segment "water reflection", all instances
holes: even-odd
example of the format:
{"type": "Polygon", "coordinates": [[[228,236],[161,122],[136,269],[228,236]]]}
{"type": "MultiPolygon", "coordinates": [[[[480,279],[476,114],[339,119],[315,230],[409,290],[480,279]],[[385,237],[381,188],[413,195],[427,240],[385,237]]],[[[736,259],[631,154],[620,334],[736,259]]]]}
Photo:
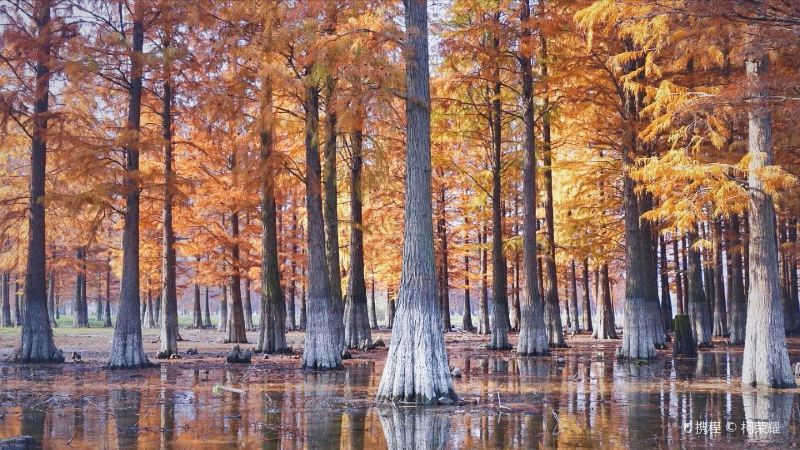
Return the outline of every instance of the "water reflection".
{"type": "Polygon", "coordinates": [[[200,369],[169,365],[137,372],[80,371],[37,367],[0,366],[4,384],[0,397],[0,438],[28,434],[44,447],[94,448],[102,441],[110,448],[226,448],[233,446],[275,449],[328,448],[345,449],[402,448],[526,448],[625,447],[662,448],[696,446],[744,447],[754,443],[786,447],[800,438],[797,416],[800,406],[791,392],[738,391],[741,354],[720,351],[700,353],[697,358],[663,359],[647,363],[619,362],[605,354],[538,358],[451,358],[451,365],[461,368],[464,376],[455,383],[464,405],[421,409],[372,403],[382,368],[381,363],[351,363],[344,372],[314,373],[264,366],[200,369]],[[215,392],[215,384],[239,388],[247,393],[215,392]]]}

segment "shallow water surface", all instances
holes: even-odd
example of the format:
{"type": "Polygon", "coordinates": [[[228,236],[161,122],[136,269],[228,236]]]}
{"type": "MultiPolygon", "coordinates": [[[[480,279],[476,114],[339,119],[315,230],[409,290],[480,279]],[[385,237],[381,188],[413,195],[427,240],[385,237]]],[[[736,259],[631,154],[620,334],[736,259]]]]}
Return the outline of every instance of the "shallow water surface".
{"type": "Polygon", "coordinates": [[[534,448],[538,447],[663,448],[700,447],[731,448],[760,447],[795,448],[800,434],[797,422],[800,405],[793,392],[742,392],[738,387],[740,353],[707,352],[694,359],[664,360],[646,364],[617,362],[602,352],[553,358],[451,358],[451,365],[461,368],[465,375],[454,383],[464,404],[420,409],[403,405],[376,406],[373,401],[383,362],[351,362],[345,370],[328,373],[310,373],[292,369],[270,368],[269,363],[238,367],[213,366],[205,369],[175,363],[136,372],[112,372],[96,368],[1,365],[0,438],[28,434],[46,448],[367,448],[534,448]],[[245,390],[243,394],[218,389],[217,385],[245,390]]]}

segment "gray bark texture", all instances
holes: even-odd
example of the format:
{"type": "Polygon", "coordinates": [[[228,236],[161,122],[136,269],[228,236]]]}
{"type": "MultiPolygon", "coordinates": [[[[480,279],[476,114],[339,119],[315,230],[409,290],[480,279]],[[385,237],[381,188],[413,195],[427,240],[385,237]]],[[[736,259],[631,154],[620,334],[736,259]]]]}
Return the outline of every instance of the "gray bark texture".
{"type": "Polygon", "coordinates": [[[696,342],[698,346],[710,346],[711,342],[712,326],[708,301],[705,295],[702,284],[702,265],[700,252],[692,246],[697,239],[696,233],[689,233],[688,261],[687,274],[689,282],[689,288],[687,292],[689,300],[689,313],[696,342]]]}
{"type": "Polygon", "coordinates": [[[453,388],[444,341],[442,321],[437,301],[431,194],[430,109],[427,5],[424,0],[405,0],[406,42],[405,48],[407,97],[406,102],[406,177],[404,237],[402,267],[396,314],[388,355],[377,393],[378,401],[405,401],[423,404],[435,404],[444,399],[456,401],[457,397],[453,388]]]}
{"type": "Polygon", "coordinates": [[[139,213],[140,187],[137,182],[139,167],[139,138],[143,69],[144,11],[145,7],[142,0],[137,0],[133,6],[132,46],[130,55],[131,63],[128,114],[126,127],[131,136],[130,140],[125,146],[127,173],[125,179],[126,195],[126,208],[124,222],[122,247],[123,249],[122,274],[118,315],[114,331],[108,365],[112,368],[132,368],[145,367],[150,365],[143,348],[141,321],[139,313],[140,294],[139,251],[139,213]]]}
{"type": "Polygon", "coordinates": [[[773,163],[771,107],[767,102],[769,94],[762,78],[768,70],[768,58],[765,51],[758,49],[758,43],[751,43],[746,62],[746,70],[751,89],[748,132],[750,161],[748,173],[749,195],[749,283],[744,357],[742,372],[742,384],[775,388],[795,387],[796,383],[790,366],[783,322],[783,309],[779,279],[775,211],[772,198],[764,189],[764,183],[758,173],[760,169],[773,163]]]}

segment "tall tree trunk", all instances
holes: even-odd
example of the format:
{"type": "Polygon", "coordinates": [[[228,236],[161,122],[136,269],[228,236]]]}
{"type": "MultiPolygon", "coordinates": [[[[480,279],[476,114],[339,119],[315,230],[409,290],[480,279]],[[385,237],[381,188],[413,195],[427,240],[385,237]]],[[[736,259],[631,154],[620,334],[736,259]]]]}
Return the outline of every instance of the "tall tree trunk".
{"type": "Polygon", "coordinates": [[[23,319],[24,313],[24,306],[22,297],[24,296],[24,288],[18,277],[15,281],[14,298],[14,310],[15,314],[16,326],[22,326],[23,319]]]}
{"type": "Polygon", "coordinates": [[[480,242],[479,255],[481,276],[480,293],[478,313],[478,334],[490,334],[490,325],[488,303],[488,252],[486,248],[488,231],[485,220],[482,224],[482,229],[479,233],[480,242]]]}
{"type": "Polygon", "coordinates": [[[798,290],[798,266],[796,252],[798,239],[797,218],[791,218],[788,223],[788,239],[792,249],[795,249],[789,255],[788,268],[789,300],[788,302],[790,311],[794,317],[794,322],[796,326],[793,332],[797,333],[800,329],[800,298],[798,290]]]}
{"type": "Polygon", "coordinates": [[[772,124],[770,106],[768,102],[769,92],[762,77],[766,75],[768,68],[768,58],[766,52],[758,48],[759,43],[751,41],[746,60],[746,70],[751,89],[748,131],[750,160],[748,173],[749,195],[749,283],[746,332],[742,378],[742,385],[761,385],[773,388],[796,387],[796,382],[790,366],[783,323],[783,312],[778,274],[778,259],[775,235],[775,212],[772,198],[765,190],[764,182],[758,174],[761,169],[772,164],[772,124]]]}
{"type": "Polygon", "coordinates": [[[705,296],[702,283],[702,261],[700,252],[694,246],[694,242],[698,239],[696,231],[688,234],[689,243],[688,250],[688,259],[687,276],[689,280],[689,288],[687,292],[689,299],[689,313],[695,337],[695,341],[698,347],[711,346],[711,340],[712,326],[708,304],[708,300],[705,296]]]}
{"type": "MultiPolygon", "coordinates": [[[[520,302],[519,333],[516,351],[522,355],[541,355],[549,353],[548,338],[544,318],[544,305],[541,298],[538,280],[539,267],[537,255],[537,223],[536,212],[537,198],[534,100],[533,96],[534,88],[530,54],[522,54],[519,58],[523,89],[522,93],[524,126],[525,130],[523,145],[523,192],[522,196],[523,210],[522,222],[524,289],[520,302]]],[[[522,22],[528,22],[530,15],[530,0],[522,0],[521,5],[520,18],[522,22]]],[[[531,41],[531,30],[526,26],[523,30],[523,40],[531,41]]]]}
{"type": "Polygon", "coordinates": [[[394,323],[395,313],[396,307],[395,300],[392,296],[391,290],[387,290],[387,297],[386,318],[387,328],[391,329],[394,323]]]}
{"type": "Polygon", "coordinates": [[[0,288],[0,296],[2,296],[2,306],[0,320],[0,326],[5,327],[12,327],[13,325],[11,313],[10,288],[10,273],[7,269],[2,272],[2,278],[0,288]]]}
{"type": "Polygon", "coordinates": [[[326,265],[328,272],[331,298],[333,303],[332,315],[336,333],[334,337],[337,341],[341,353],[345,348],[344,309],[339,251],[338,204],[337,179],[337,112],[334,107],[336,83],[332,75],[325,78],[325,96],[326,102],[325,133],[326,137],[323,148],[323,157],[322,186],[324,190],[322,209],[325,234],[324,238],[326,265]]]}
{"type": "Polygon", "coordinates": [[[86,246],[81,246],[76,249],[76,260],[78,265],[76,279],[76,288],[73,321],[73,326],[78,328],[89,327],[88,318],[88,308],[86,302],[87,295],[86,290],[87,285],[86,281],[87,277],[86,264],[86,246]]]}
{"type": "MultiPolygon", "coordinates": [[[[319,118],[319,89],[311,78],[312,67],[309,67],[305,90],[305,112],[306,188],[308,266],[308,300],[307,323],[303,359],[303,369],[325,370],[341,368],[342,341],[339,332],[342,328],[341,315],[338,315],[337,299],[333,297],[331,282],[326,250],[325,227],[323,216],[321,171],[318,136],[319,118]]],[[[328,221],[335,220],[335,214],[328,221]]],[[[338,245],[336,249],[338,256],[338,245]]]]}
{"type": "Polygon", "coordinates": [[[669,285],[667,258],[667,248],[665,239],[663,236],[659,236],[659,268],[661,292],[661,307],[662,323],[664,326],[665,330],[672,330],[672,302],[669,285]]]}
{"type": "Polygon", "coordinates": [[[406,36],[406,178],[404,235],[402,268],[396,315],[388,355],[377,393],[377,399],[391,402],[402,401],[426,404],[437,403],[444,399],[457,400],[450,374],[444,340],[441,312],[436,301],[436,293],[431,193],[430,114],[430,101],[428,57],[427,4],[424,0],[405,0],[406,36]]]}
{"type": "Polygon", "coordinates": [[[714,301],[715,305],[713,315],[713,336],[728,336],[727,311],[726,306],[725,289],[723,267],[723,232],[721,219],[715,219],[712,225],[713,229],[714,253],[714,301]]]}
{"type": "Polygon", "coordinates": [[[288,330],[297,330],[296,309],[297,287],[297,268],[298,248],[297,241],[302,239],[298,232],[297,217],[296,213],[292,213],[292,217],[291,234],[293,238],[291,245],[291,260],[289,268],[290,273],[289,288],[289,294],[287,310],[287,323],[286,325],[288,330]]]}
{"type": "Polygon", "coordinates": [[[217,326],[217,330],[223,332],[227,332],[227,328],[229,320],[228,319],[229,290],[229,286],[225,283],[222,287],[222,298],[220,302],[219,317],[218,325],[217,326]]]}
{"type": "MultiPolygon", "coordinates": [[[[252,299],[251,286],[251,282],[250,278],[246,276],[244,279],[244,304],[243,304],[245,323],[245,327],[247,331],[255,331],[256,329],[254,325],[253,316],[252,299]]],[[[285,305],[284,310],[285,312],[285,305]]],[[[285,313],[284,316],[285,319],[285,313]]]]}
{"type": "Polygon", "coordinates": [[[194,288],[194,296],[193,309],[192,324],[192,328],[199,329],[203,328],[202,313],[201,296],[201,292],[200,287],[195,281],[194,288]]]}
{"type": "Polygon", "coordinates": [[[682,280],[683,284],[684,302],[684,310],[689,315],[689,305],[690,301],[689,288],[688,261],[688,239],[686,235],[684,235],[681,240],[683,249],[681,254],[683,265],[682,280]]]}
{"type": "Polygon", "coordinates": [[[300,300],[299,323],[299,327],[304,330],[306,329],[307,321],[307,307],[306,272],[306,265],[302,264],[300,270],[301,274],[301,287],[300,300]]]}
{"type": "Polygon", "coordinates": [[[589,263],[588,258],[584,258],[583,263],[583,285],[584,305],[584,309],[582,317],[583,321],[583,329],[589,333],[593,332],[591,309],[590,290],[589,267],[589,263]]]}
{"type": "Polygon", "coordinates": [[[439,195],[439,205],[440,209],[437,224],[437,233],[439,238],[440,244],[439,266],[438,270],[439,274],[439,298],[442,315],[444,331],[447,332],[452,330],[450,315],[449,282],[448,240],[447,233],[446,202],[446,189],[443,179],[439,195]]]}
{"type": "Polygon", "coordinates": [[[573,332],[577,333],[581,331],[580,326],[578,310],[577,276],[576,264],[573,258],[570,262],[570,305],[569,312],[571,316],[571,321],[573,332]]]}
{"type": "MultiPolygon", "coordinates": [[[[286,310],[280,278],[279,247],[277,237],[277,209],[275,195],[275,181],[277,170],[277,163],[274,151],[274,122],[272,80],[268,78],[263,82],[262,99],[260,141],[261,182],[260,187],[261,203],[262,241],[261,280],[262,284],[261,301],[261,314],[258,343],[256,349],[264,353],[274,353],[286,351],[288,347],[286,340],[286,310]]],[[[293,252],[291,282],[291,318],[289,322],[294,330],[294,288],[296,243],[292,243],[293,252]]],[[[293,233],[296,232],[297,219],[293,215],[293,233]]]]}
{"type": "MultiPolygon", "coordinates": [[[[227,337],[226,342],[231,343],[247,343],[247,340],[241,291],[241,278],[240,247],[238,243],[239,235],[239,214],[235,210],[231,215],[231,234],[234,242],[232,246],[232,272],[229,278],[229,303],[228,313],[229,323],[227,329],[227,337]]],[[[235,160],[232,167],[236,165],[235,160]]]]}
{"type": "Polygon", "coordinates": [[[144,12],[145,8],[143,0],[136,0],[133,7],[132,45],[130,55],[131,65],[130,74],[128,114],[126,128],[128,135],[128,141],[125,146],[126,161],[125,192],[126,207],[122,243],[123,254],[119,309],[112,342],[108,365],[113,368],[129,368],[144,367],[150,364],[143,348],[141,321],[139,314],[140,293],[139,252],[139,202],[141,189],[139,185],[139,136],[143,70],[144,12]]]}
{"type": "MultiPolygon", "coordinates": [[[[463,260],[464,258],[464,308],[462,326],[463,331],[473,331],[475,327],[472,322],[472,309],[471,300],[470,277],[470,261],[469,252],[465,250],[463,260]]],[[[465,230],[464,243],[468,248],[469,240],[468,232],[465,230]]]]}
{"type": "Polygon", "coordinates": [[[676,315],[686,315],[683,286],[681,265],[680,261],[679,238],[673,234],[672,238],[673,238],[672,244],[674,263],[674,269],[675,273],[674,276],[676,291],[676,315]]]}
{"type": "MultiPolygon", "coordinates": [[[[110,302],[111,290],[111,267],[110,254],[106,262],[106,284],[105,282],[106,289],[105,298],[106,296],[104,319],[103,327],[112,327],[111,310],[110,302]]],[[[58,309],[56,304],[56,313],[57,315],[58,309]]]]}
{"type": "Polygon", "coordinates": [[[350,182],[350,201],[352,217],[350,231],[350,262],[347,293],[344,314],[345,342],[347,347],[367,349],[371,344],[371,332],[369,320],[365,277],[364,270],[364,244],[363,232],[364,226],[362,212],[362,184],[361,180],[363,164],[363,120],[358,117],[359,122],[352,136],[352,146],[350,182]]]}
{"type": "MultiPolygon", "coordinates": [[[[506,259],[503,252],[503,231],[502,186],[502,130],[501,85],[499,81],[499,68],[494,75],[497,80],[494,85],[490,119],[493,150],[492,161],[492,254],[492,327],[489,348],[500,350],[512,348],[508,338],[508,333],[510,329],[507,290],[507,272],[506,259]]],[[[497,49],[499,45],[499,37],[494,37],[494,48],[497,49]]],[[[496,20],[499,21],[499,12],[496,16],[496,20]]]]}
{"type": "Polygon", "coordinates": [[[597,318],[594,331],[593,338],[598,339],[619,339],[616,331],[615,316],[611,294],[611,289],[608,263],[604,263],[601,268],[599,280],[600,294],[597,301],[597,318]]]}
{"type": "Polygon", "coordinates": [[[144,308],[146,324],[146,328],[151,329],[156,328],[156,322],[154,312],[154,307],[151,290],[148,287],[146,297],[146,303],[144,308]]]}
{"type": "MultiPolygon", "coordinates": [[[[171,27],[168,16],[165,21],[165,27],[163,40],[164,67],[162,125],[163,152],[164,170],[164,193],[162,233],[162,285],[163,315],[160,311],[160,332],[159,339],[160,347],[155,358],[166,359],[178,353],[177,342],[178,317],[177,302],[176,271],[175,236],[173,228],[173,194],[175,173],[173,169],[172,130],[172,104],[173,98],[171,78],[171,60],[172,56],[171,43],[171,27]]],[[[169,16],[171,12],[170,7],[166,6],[161,12],[169,16]]]]}

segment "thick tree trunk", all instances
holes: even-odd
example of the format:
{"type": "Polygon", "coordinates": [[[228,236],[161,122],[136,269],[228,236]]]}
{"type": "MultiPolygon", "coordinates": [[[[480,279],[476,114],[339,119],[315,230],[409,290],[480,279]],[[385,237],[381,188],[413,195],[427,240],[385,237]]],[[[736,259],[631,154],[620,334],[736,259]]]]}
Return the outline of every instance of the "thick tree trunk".
{"type": "MultiPolygon", "coordinates": [[[[247,343],[247,340],[241,291],[241,283],[240,248],[238,243],[239,233],[239,217],[238,212],[233,211],[231,215],[231,232],[234,242],[232,249],[232,272],[229,278],[229,294],[228,316],[229,322],[227,328],[227,337],[226,342],[231,343],[247,343]]],[[[235,167],[235,160],[231,167],[235,167]]]]}
{"type": "Polygon", "coordinates": [[[689,288],[687,292],[689,300],[689,313],[691,320],[695,338],[696,344],[701,347],[711,345],[711,340],[712,326],[708,304],[702,284],[702,264],[700,252],[694,247],[694,243],[697,239],[697,232],[690,232],[689,236],[687,276],[689,280],[689,288]]]}
{"type": "Polygon", "coordinates": [[[667,331],[672,330],[672,303],[669,285],[666,242],[664,236],[659,236],[659,268],[661,292],[661,311],[662,323],[667,331]]]}
{"type": "Polygon", "coordinates": [[[330,287],[330,294],[333,304],[332,315],[336,333],[334,337],[337,341],[341,353],[345,347],[344,308],[339,251],[338,206],[337,177],[337,112],[334,107],[336,83],[332,75],[325,78],[325,96],[326,102],[325,133],[326,137],[323,148],[323,155],[322,186],[324,190],[322,209],[324,228],[324,237],[325,255],[330,287]]]}
{"type": "Polygon", "coordinates": [[[126,206],[122,244],[123,254],[119,309],[109,359],[109,366],[113,368],[132,368],[149,366],[149,362],[143,348],[141,324],[139,313],[140,294],[139,251],[139,212],[140,188],[138,180],[139,176],[139,137],[142,90],[143,56],[142,52],[144,37],[143,20],[145,7],[143,0],[137,0],[133,6],[132,46],[130,56],[131,60],[128,115],[126,129],[130,140],[125,144],[126,162],[125,192],[126,206]]]}
{"type": "MultiPolygon", "coordinates": [[[[257,350],[264,353],[285,352],[288,348],[286,341],[286,310],[280,278],[279,249],[276,224],[277,212],[274,182],[278,164],[273,149],[273,96],[271,79],[267,78],[263,84],[260,143],[261,182],[260,186],[261,204],[262,238],[261,280],[262,284],[261,301],[261,315],[257,350]]],[[[293,257],[292,268],[291,318],[289,322],[294,330],[294,285],[295,268],[293,257]]],[[[293,233],[296,233],[296,217],[293,216],[293,233]]],[[[296,255],[296,244],[292,243],[293,251],[296,255]]]]}
{"type": "Polygon", "coordinates": [[[209,298],[209,288],[207,285],[205,288],[205,302],[204,317],[203,324],[204,328],[211,328],[212,326],[210,309],[209,298]]]}
{"type": "Polygon", "coordinates": [[[583,285],[584,307],[582,318],[584,331],[591,333],[593,332],[591,309],[590,290],[589,267],[589,263],[588,258],[584,258],[583,263],[583,285]]]}
{"type": "Polygon", "coordinates": [[[0,288],[0,295],[2,298],[2,306],[0,318],[0,326],[5,327],[12,327],[13,325],[11,313],[10,288],[10,272],[6,270],[2,272],[2,278],[0,288]]]}
{"type": "Polygon", "coordinates": [[[611,290],[608,263],[602,265],[599,280],[600,294],[597,301],[597,319],[592,337],[596,339],[617,339],[614,310],[611,295],[611,290]]]}
{"type": "MultiPolygon", "coordinates": [[[[162,123],[163,153],[164,169],[164,199],[162,215],[162,283],[163,315],[159,310],[160,320],[159,350],[155,358],[166,359],[177,352],[178,324],[175,237],[173,226],[173,194],[175,173],[173,169],[172,130],[172,104],[173,98],[171,78],[171,31],[169,22],[167,18],[163,37],[164,69],[162,123]]],[[[167,7],[162,12],[169,14],[171,8],[167,7]]]]}
{"type": "Polygon", "coordinates": [[[50,18],[51,0],[37,1],[33,12],[37,34],[35,67],[34,108],[32,119],[32,134],[30,169],[30,190],[28,224],[27,256],[25,282],[25,294],[26,304],[22,326],[20,347],[15,355],[17,360],[24,363],[39,362],[64,362],[63,353],[55,346],[51,329],[47,305],[46,278],[46,235],[44,198],[45,194],[46,162],[49,107],[50,61],[52,48],[50,18]]]}
{"type": "Polygon", "coordinates": [[[746,331],[742,378],[742,385],[760,385],[773,388],[796,387],[796,382],[790,366],[783,324],[783,312],[778,271],[778,259],[775,235],[775,212],[772,198],[765,190],[764,182],[759,175],[759,171],[772,163],[772,126],[770,106],[767,101],[769,94],[762,79],[768,68],[768,58],[765,52],[760,50],[757,43],[751,43],[745,68],[751,85],[748,135],[750,160],[748,173],[749,195],[749,284],[746,331]]]}
{"type": "Polygon", "coordinates": [[[407,0],[406,5],[406,118],[406,177],[404,237],[401,279],[396,314],[389,351],[377,394],[377,399],[390,402],[403,401],[425,404],[434,404],[443,400],[456,401],[444,341],[441,313],[438,308],[436,289],[431,196],[430,108],[428,57],[427,4],[423,0],[407,0]]]}
{"type": "MultiPolygon", "coordinates": [[[[512,348],[507,336],[510,329],[507,289],[507,272],[506,259],[503,252],[503,231],[502,186],[502,130],[501,85],[498,80],[494,85],[490,116],[491,132],[493,142],[492,171],[492,260],[492,325],[489,349],[503,350],[512,348]]],[[[499,38],[495,38],[495,48],[497,48],[499,38]]],[[[499,78],[499,68],[495,76],[499,78]]]]}
{"type": "Polygon", "coordinates": [[[364,249],[362,205],[362,185],[361,180],[363,164],[363,122],[356,127],[352,137],[352,146],[350,184],[350,200],[352,217],[350,231],[350,262],[347,293],[344,313],[345,343],[349,348],[368,348],[372,342],[367,300],[366,285],[364,270],[364,249]]]}
{"type": "Polygon", "coordinates": [[[370,326],[371,330],[378,330],[378,327],[376,311],[375,294],[376,294],[375,289],[375,280],[373,276],[371,279],[371,288],[369,316],[370,326]]]}
{"type": "Polygon", "coordinates": [[[488,303],[488,253],[486,248],[488,229],[484,221],[480,235],[480,244],[479,255],[481,275],[480,294],[478,309],[478,333],[484,335],[490,333],[490,325],[488,303]]]}
{"type": "Polygon", "coordinates": [[[680,260],[679,239],[678,237],[673,235],[672,245],[674,261],[674,268],[675,272],[674,277],[676,288],[676,315],[683,315],[686,313],[684,295],[684,287],[680,260]]]}
{"type": "Polygon", "coordinates": [[[723,233],[721,219],[715,219],[712,225],[713,229],[714,253],[714,298],[713,327],[713,336],[729,336],[727,320],[728,316],[726,306],[723,266],[723,233]]]}
{"type": "Polygon", "coordinates": [[[442,184],[439,195],[439,205],[440,209],[437,224],[437,232],[440,244],[439,266],[438,270],[439,290],[439,298],[442,315],[444,331],[448,332],[452,330],[450,315],[449,280],[448,242],[447,231],[446,206],[446,187],[442,184]]]}
{"type": "Polygon", "coordinates": [[[682,315],[680,314],[675,316],[674,323],[675,339],[674,337],[673,355],[694,356],[697,354],[697,347],[694,338],[691,325],[691,321],[688,315],[682,315]]]}
{"type": "MultiPolygon", "coordinates": [[[[536,208],[537,200],[534,103],[533,92],[533,76],[530,55],[524,54],[519,57],[523,90],[523,115],[525,130],[523,145],[523,192],[522,196],[523,210],[522,222],[524,289],[520,301],[519,334],[516,351],[519,355],[541,355],[549,353],[548,338],[544,318],[544,305],[541,298],[538,280],[537,236],[536,235],[537,227],[536,208]]],[[[527,23],[530,17],[530,0],[524,0],[521,5],[520,20],[527,23]]],[[[530,30],[526,27],[523,31],[523,38],[528,41],[532,38],[530,30]]]]}
{"type": "MultiPolygon", "coordinates": [[[[333,297],[330,275],[334,272],[329,269],[326,257],[325,226],[323,218],[321,171],[318,136],[319,110],[319,89],[312,84],[308,84],[305,89],[305,112],[306,188],[307,231],[308,267],[308,278],[307,322],[303,358],[303,368],[317,370],[336,369],[342,367],[341,357],[343,341],[339,333],[343,328],[337,304],[339,300],[333,297]]],[[[306,83],[312,83],[310,67],[306,83]]],[[[338,267],[338,246],[336,246],[337,261],[334,269],[338,267]]],[[[335,220],[335,212],[328,222],[335,220]]],[[[334,274],[338,280],[339,272],[334,274]]]]}

